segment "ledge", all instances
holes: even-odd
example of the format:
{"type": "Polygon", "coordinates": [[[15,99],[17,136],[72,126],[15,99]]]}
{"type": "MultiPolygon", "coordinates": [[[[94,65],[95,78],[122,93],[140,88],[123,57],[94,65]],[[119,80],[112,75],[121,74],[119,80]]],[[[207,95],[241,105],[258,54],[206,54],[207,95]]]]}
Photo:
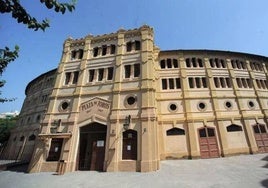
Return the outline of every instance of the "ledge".
{"type": "Polygon", "coordinates": [[[70,138],[72,135],[71,131],[70,133],[55,133],[43,134],[39,134],[38,137],[42,139],[47,138],[70,138]]]}

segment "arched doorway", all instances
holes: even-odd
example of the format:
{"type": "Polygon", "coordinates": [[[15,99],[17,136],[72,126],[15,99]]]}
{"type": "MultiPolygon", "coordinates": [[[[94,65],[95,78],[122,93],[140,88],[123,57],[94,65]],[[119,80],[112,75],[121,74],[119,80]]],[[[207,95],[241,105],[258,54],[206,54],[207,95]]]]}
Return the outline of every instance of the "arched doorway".
{"type": "Polygon", "coordinates": [[[80,128],[79,152],[78,154],[79,158],[78,166],[78,170],[90,170],[103,171],[103,167],[105,156],[105,150],[106,138],[107,126],[97,123],[91,123],[91,124],[84,126],[80,128]]]}
{"type": "Polygon", "coordinates": [[[253,125],[253,128],[256,142],[258,147],[258,151],[262,153],[268,152],[268,134],[265,126],[266,125],[260,124],[256,123],[258,124],[253,125]]]}
{"type": "Polygon", "coordinates": [[[200,152],[201,158],[215,158],[220,156],[217,142],[217,138],[215,132],[215,128],[209,127],[206,127],[198,129],[199,135],[200,152]]]}

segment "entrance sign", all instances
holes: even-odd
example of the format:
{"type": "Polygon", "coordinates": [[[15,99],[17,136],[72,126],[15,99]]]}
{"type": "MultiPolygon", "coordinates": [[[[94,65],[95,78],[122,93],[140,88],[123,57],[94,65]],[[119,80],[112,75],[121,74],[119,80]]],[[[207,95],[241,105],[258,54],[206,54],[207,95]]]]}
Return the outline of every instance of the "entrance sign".
{"type": "Polygon", "coordinates": [[[80,107],[79,122],[81,122],[91,118],[92,116],[96,116],[102,119],[106,119],[107,118],[110,111],[110,108],[111,104],[109,101],[99,98],[94,98],[90,100],[81,104],[80,107]]]}
{"type": "Polygon", "coordinates": [[[97,143],[97,147],[104,147],[104,140],[98,140],[97,143]]]}

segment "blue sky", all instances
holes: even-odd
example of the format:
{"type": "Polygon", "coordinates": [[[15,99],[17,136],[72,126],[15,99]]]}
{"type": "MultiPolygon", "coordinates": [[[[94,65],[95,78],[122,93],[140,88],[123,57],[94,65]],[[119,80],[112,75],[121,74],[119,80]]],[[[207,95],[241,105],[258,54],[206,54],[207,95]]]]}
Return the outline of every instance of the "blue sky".
{"type": "Polygon", "coordinates": [[[268,0],[262,0],[195,0],[144,0],[138,1],[132,0],[78,0],[75,12],[62,15],[54,13],[52,10],[48,10],[37,1],[21,0],[21,2],[31,14],[40,20],[47,17],[50,21],[51,27],[46,30],[46,32],[29,30],[26,26],[19,24],[8,14],[0,14],[0,47],[20,45],[20,55],[18,59],[10,64],[4,73],[1,79],[8,81],[2,90],[2,97],[17,97],[16,101],[8,103],[0,104],[0,113],[9,111],[20,110],[25,96],[24,91],[27,84],[37,76],[58,66],[61,56],[63,41],[70,36],[74,38],[81,38],[89,34],[96,35],[115,32],[120,28],[130,29],[139,27],[144,24],[147,24],[154,28],[156,44],[163,50],[188,49],[208,49],[234,51],[250,53],[261,55],[268,56],[268,0]]]}

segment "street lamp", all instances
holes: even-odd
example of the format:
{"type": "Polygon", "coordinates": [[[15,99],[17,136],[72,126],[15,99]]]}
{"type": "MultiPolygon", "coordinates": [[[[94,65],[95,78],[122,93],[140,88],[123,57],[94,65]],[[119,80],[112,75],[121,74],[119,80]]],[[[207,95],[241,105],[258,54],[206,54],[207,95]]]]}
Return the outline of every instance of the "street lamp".
{"type": "Polygon", "coordinates": [[[130,129],[129,128],[131,117],[130,115],[129,115],[125,117],[125,123],[123,125],[124,129],[126,130],[130,129]]]}

